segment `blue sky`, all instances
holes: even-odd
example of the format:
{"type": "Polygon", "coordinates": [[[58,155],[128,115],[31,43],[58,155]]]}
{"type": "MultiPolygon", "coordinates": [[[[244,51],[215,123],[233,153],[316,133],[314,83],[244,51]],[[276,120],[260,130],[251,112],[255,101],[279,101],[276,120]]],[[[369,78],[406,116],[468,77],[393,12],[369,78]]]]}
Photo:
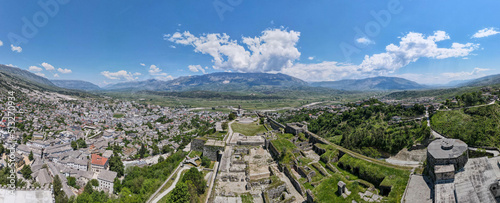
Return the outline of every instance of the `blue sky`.
{"type": "Polygon", "coordinates": [[[0,1],[0,63],[13,65],[52,79],[77,79],[90,81],[101,86],[111,83],[155,78],[165,80],[182,76],[224,71],[284,73],[309,81],[334,80],[380,76],[397,76],[428,84],[440,84],[455,80],[469,79],[499,73],[500,48],[500,15],[494,8],[500,8],[500,1],[465,1],[461,2],[392,0],[388,1],[350,0],[337,1],[319,0],[312,2],[294,0],[254,1],[246,0],[172,1],[111,1],[41,0],[37,1],[0,1]]]}

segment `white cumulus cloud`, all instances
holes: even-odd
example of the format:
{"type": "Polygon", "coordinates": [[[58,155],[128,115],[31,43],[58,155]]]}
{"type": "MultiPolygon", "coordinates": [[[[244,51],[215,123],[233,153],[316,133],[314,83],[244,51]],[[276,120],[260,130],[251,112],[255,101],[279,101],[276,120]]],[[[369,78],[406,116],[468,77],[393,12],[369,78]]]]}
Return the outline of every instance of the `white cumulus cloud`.
{"type": "Polygon", "coordinates": [[[68,69],[64,69],[58,68],[57,71],[64,74],[72,73],[72,70],[68,69]]]}
{"type": "Polygon", "coordinates": [[[15,52],[21,53],[22,51],[22,47],[18,46],[13,46],[15,45],[11,44],[11,49],[14,53],[15,52]]]}
{"type": "MultiPolygon", "coordinates": [[[[430,35],[414,32],[410,32],[401,37],[398,44],[390,44],[385,48],[385,52],[365,56],[363,61],[359,64],[343,63],[335,61],[325,61],[318,63],[294,63],[302,55],[296,47],[300,36],[300,32],[282,29],[265,29],[259,37],[242,37],[240,41],[232,39],[225,33],[204,34],[200,36],[196,36],[187,31],[182,33],[178,32],[171,34],[164,35],[164,39],[180,45],[193,46],[195,52],[210,55],[212,59],[214,69],[231,70],[241,72],[253,72],[284,73],[308,81],[335,80],[347,78],[357,78],[388,75],[392,74],[399,69],[422,58],[436,59],[457,58],[463,58],[468,56],[475,50],[479,48],[479,44],[471,43],[461,43],[453,42],[450,47],[438,47],[438,42],[451,39],[445,31],[436,31],[430,35]]],[[[193,72],[202,71],[196,66],[188,66],[189,70],[193,72]]],[[[374,43],[368,39],[359,39],[357,43],[374,43]]],[[[314,60],[312,55],[308,60],[314,60]]]]}
{"type": "Polygon", "coordinates": [[[141,66],[145,67],[146,65],[144,63],[140,63],[141,66]]]}
{"type": "Polygon", "coordinates": [[[0,46],[3,46],[3,43],[0,39],[0,46]]]}
{"type": "Polygon", "coordinates": [[[411,32],[402,37],[398,45],[392,44],[386,46],[386,52],[375,54],[370,56],[366,55],[360,65],[340,63],[333,61],[326,61],[321,63],[311,64],[296,64],[289,68],[285,68],[281,72],[287,74],[309,81],[336,80],[347,78],[355,78],[379,76],[384,76],[392,74],[399,69],[421,58],[442,59],[456,57],[466,57],[479,47],[479,44],[467,43],[463,44],[457,43],[452,43],[451,47],[447,48],[438,47],[437,42],[450,39],[449,35],[443,31],[436,31],[433,35],[427,36],[420,33],[411,32]]]}
{"type": "Polygon", "coordinates": [[[42,68],[35,66],[31,66],[30,65],[29,70],[35,72],[39,72],[43,70],[42,68]]]}
{"type": "Polygon", "coordinates": [[[200,65],[189,65],[188,68],[191,72],[197,72],[201,71],[204,75],[206,73],[205,69],[207,69],[207,67],[204,68],[200,65]]]}
{"type": "Polygon", "coordinates": [[[155,79],[162,80],[172,80],[173,78],[173,76],[166,74],[168,73],[163,72],[163,70],[156,66],[157,65],[153,65],[155,64],[151,65],[148,72],[150,73],[150,75],[154,76],[155,79]]]}
{"type": "Polygon", "coordinates": [[[365,37],[361,37],[361,38],[356,39],[356,42],[362,44],[367,45],[371,44],[375,44],[375,42],[365,37]]]}
{"type": "Polygon", "coordinates": [[[401,40],[398,45],[391,44],[386,47],[386,52],[370,56],[366,55],[363,61],[358,67],[359,71],[372,76],[381,75],[386,75],[394,72],[412,62],[416,62],[418,59],[422,58],[443,59],[455,57],[464,57],[468,55],[479,47],[479,44],[470,43],[462,44],[453,42],[450,48],[441,48],[435,43],[440,41],[450,39],[450,37],[443,31],[436,31],[433,35],[427,36],[420,33],[411,32],[401,38],[401,40]]]}
{"type": "Polygon", "coordinates": [[[41,64],[43,65],[42,66],[48,71],[52,71],[55,70],[54,66],[52,66],[52,65],[45,62],[41,64]]]}
{"type": "Polygon", "coordinates": [[[293,30],[289,31],[282,29],[267,29],[262,32],[261,36],[255,37],[242,37],[241,41],[233,40],[225,33],[221,34],[217,33],[205,34],[198,37],[187,31],[182,33],[178,32],[171,35],[169,34],[164,36],[164,39],[173,42],[177,44],[193,46],[195,52],[206,54],[212,56],[215,69],[232,70],[236,70],[242,72],[261,72],[278,71],[284,68],[291,67],[294,61],[298,59],[301,54],[296,47],[298,41],[301,33],[293,30]]]}
{"type": "Polygon", "coordinates": [[[52,76],[56,78],[60,76],[56,73],[52,76]]]}
{"type": "Polygon", "coordinates": [[[500,32],[495,28],[485,28],[483,29],[482,29],[475,33],[472,37],[473,38],[480,38],[487,37],[493,35],[499,34],[500,32]]]}
{"type": "Polygon", "coordinates": [[[122,70],[115,72],[105,71],[101,72],[101,76],[102,75],[109,79],[114,80],[121,80],[132,81],[138,79],[138,77],[133,77],[135,76],[131,73],[124,70],[122,70]]]}
{"type": "Polygon", "coordinates": [[[157,67],[157,66],[153,64],[154,65],[151,65],[148,72],[152,75],[160,75],[162,71],[163,70],[157,67]]]}

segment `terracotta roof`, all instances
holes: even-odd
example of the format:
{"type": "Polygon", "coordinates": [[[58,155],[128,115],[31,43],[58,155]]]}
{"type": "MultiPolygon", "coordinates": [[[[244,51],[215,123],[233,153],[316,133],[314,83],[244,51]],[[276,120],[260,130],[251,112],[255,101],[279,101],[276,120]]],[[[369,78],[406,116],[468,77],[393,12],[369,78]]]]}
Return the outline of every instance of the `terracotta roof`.
{"type": "Polygon", "coordinates": [[[92,154],[91,157],[92,161],[91,163],[95,165],[98,165],[103,166],[107,163],[108,159],[103,157],[96,154],[92,154]]]}

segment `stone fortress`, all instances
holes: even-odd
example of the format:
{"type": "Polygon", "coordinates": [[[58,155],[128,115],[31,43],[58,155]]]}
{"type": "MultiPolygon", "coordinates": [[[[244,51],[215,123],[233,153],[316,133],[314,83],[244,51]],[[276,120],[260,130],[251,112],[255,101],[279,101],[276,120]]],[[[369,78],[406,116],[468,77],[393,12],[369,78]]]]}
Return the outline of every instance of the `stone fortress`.
{"type": "Polygon", "coordinates": [[[438,203],[445,202],[468,202],[473,203],[500,202],[500,157],[491,157],[469,158],[468,145],[462,141],[457,139],[437,139],[429,144],[427,154],[427,169],[431,178],[434,183],[434,202],[438,203]]]}
{"type": "Polygon", "coordinates": [[[467,144],[460,140],[456,139],[440,139],[430,143],[428,147],[427,156],[427,164],[429,167],[429,174],[435,182],[440,182],[449,180],[454,179],[455,172],[463,168],[466,164],[468,160],[468,148],[467,144]]]}
{"type": "Polygon", "coordinates": [[[194,138],[191,144],[191,149],[195,151],[200,151],[208,158],[213,161],[219,161],[221,153],[225,150],[225,145],[224,141],[220,141],[211,139],[207,139],[202,137],[200,138],[194,138]]]}

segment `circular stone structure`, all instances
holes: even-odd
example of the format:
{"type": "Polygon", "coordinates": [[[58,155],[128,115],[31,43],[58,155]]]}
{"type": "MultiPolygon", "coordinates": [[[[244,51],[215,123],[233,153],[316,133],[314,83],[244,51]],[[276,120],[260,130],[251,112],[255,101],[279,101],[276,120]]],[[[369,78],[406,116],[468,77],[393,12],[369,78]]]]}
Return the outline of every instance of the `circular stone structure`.
{"type": "Polygon", "coordinates": [[[436,165],[450,165],[450,164],[454,165],[455,172],[464,167],[468,160],[468,147],[466,143],[460,140],[456,139],[439,139],[432,142],[428,145],[427,154],[427,163],[432,172],[436,165]]]}

